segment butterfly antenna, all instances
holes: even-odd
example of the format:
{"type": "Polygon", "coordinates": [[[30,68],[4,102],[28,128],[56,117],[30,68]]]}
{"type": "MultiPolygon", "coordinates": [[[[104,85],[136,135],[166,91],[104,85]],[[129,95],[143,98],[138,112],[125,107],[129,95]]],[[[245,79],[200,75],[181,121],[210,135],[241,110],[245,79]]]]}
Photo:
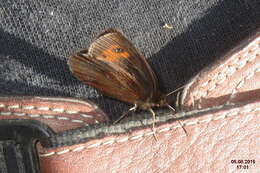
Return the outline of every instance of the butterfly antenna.
{"type": "Polygon", "coordinates": [[[177,110],[180,110],[181,108],[180,100],[180,96],[181,92],[177,92],[176,97],[176,101],[175,106],[177,110]]]}
{"type": "Polygon", "coordinates": [[[155,133],[155,128],[156,116],[155,112],[150,108],[149,110],[151,113],[153,117],[153,122],[152,127],[153,135],[156,141],[158,141],[158,140],[155,133]]]}
{"type": "Polygon", "coordinates": [[[172,91],[169,93],[165,95],[168,96],[184,88],[186,85],[184,85],[178,88],[173,91],[172,91]]]}
{"type": "Polygon", "coordinates": [[[126,112],[121,115],[117,120],[112,123],[115,124],[122,120],[129,112],[134,111],[136,110],[138,106],[136,104],[126,112]]]}
{"type": "MultiPolygon", "coordinates": [[[[184,131],[186,135],[187,136],[188,136],[187,132],[180,121],[178,120],[177,120],[179,124],[182,128],[184,131]]],[[[175,110],[171,105],[167,104],[168,108],[171,109],[175,114],[175,110]]],[[[175,116],[174,114],[175,118],[178,118],[175,116]]]]}

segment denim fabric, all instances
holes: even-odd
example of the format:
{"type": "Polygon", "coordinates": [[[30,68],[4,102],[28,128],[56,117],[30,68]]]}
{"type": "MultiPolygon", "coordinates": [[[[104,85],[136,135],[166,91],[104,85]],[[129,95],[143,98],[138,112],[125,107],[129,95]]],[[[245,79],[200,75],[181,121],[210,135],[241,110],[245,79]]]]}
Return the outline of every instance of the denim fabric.
{"type": "Polygon", "coordinates": [[[227,51],[254,32],[260,25],[260,0],[196,0],[166,0],[150,1],[144,0],[124,1],[116,0],[112,1],[100,0],[68,0],[58,1],[48,0],[44,1],[26,0],[19,1],[13,0],[0,0],[0,96],[14,95],[25,96],[48,96],[71,97],[91,100],[97,104],[110,116],[114,118],[126,110],[131,106],[122,102],[109,98],[92,88],[83,84],[73,77],[67,65],[67,57],[82,48],[87,48],[91,42],[99,33],[108,28],[115,28],[123,32],[145,56],[159,78],[161,88],[166,93],[184,84],[204,67],[212,63],[227,51]],[[168,30],[162,26],[166,23],[174,27],[168,30]]]}

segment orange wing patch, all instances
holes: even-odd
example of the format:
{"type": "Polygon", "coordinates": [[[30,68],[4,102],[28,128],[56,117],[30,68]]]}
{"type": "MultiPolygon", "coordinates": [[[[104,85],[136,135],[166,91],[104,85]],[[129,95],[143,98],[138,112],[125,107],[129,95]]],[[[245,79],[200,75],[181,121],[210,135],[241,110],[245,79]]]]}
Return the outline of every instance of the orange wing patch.
{"type": "Polygon", "coordinates": [[[104,59],[110,62],[114,62],[120,60],[118,59],[127,58],[125,59],[129,58],[130,54],[125,50],[123,48],[119,47],[116,45],[112,45],[110,48],[102,52],[102,54],[101,54],[103,58],[106,58],[104,59]]]}

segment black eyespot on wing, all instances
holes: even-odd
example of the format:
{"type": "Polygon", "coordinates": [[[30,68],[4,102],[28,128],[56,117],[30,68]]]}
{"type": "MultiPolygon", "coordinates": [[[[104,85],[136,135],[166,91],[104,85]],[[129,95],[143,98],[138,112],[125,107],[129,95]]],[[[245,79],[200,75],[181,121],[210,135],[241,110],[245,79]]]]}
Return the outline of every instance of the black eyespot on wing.
{"type": "Polygon", "coordinates": [[[116,53],[121,53],[125,51],[122,49],[123,48],[118,47],[116,48],[115,48],[112,50],[116,53]]]}

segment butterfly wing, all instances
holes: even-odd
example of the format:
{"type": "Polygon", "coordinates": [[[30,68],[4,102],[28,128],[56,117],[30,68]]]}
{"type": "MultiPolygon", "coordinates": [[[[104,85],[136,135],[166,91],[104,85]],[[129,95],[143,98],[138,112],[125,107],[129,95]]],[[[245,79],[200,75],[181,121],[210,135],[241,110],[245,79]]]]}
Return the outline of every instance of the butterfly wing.
{"type": "Polygon", "coordinates": [[[86,50],[82,50],[69,58],[69,66],[76,77],[83,82],[99,90],[109,96],[132,104],[138,101],[145,101],[150,100],[158,93],[158,84],[156,76],[143,56],[139,54],[135,47],[118,31],[111,29],[101,34],[91,45],[88,51],[86,50]]]}

